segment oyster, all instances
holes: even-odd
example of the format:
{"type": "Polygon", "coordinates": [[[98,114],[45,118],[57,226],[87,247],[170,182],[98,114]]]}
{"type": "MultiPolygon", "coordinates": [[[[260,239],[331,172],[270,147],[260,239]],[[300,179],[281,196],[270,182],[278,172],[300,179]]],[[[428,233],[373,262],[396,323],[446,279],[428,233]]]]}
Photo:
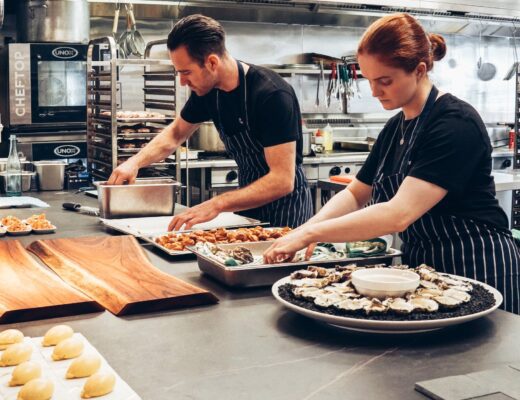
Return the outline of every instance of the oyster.
{"type": "Polygon", "coordinates": [[[299,270],[294,272],[290,274],[291,279],[295,279],[312,278],[317,278],[318,276],[317,272],[315,271],[303,270],[299,270]]]}
{"type": "Polygon", "coordinates": [[[371,304],[371,301],[366,298],[362,297],[364,298],[359,298],[357,299],[353,298],[349,298],[342,301],[336,304],[337,308],[349,311],[355,311],[364,309],[367,306],[371,304]]]}
{"type": "Polygon", "coordinates": [[[400,314],[407,314],[411,313],[414,309],[414,307],[411,302],[406,300],[403,298],[391,298],[384,301],[383,304],[388,307],[388,309],[400,314]]]}
{"type": "Polygon", "coordinates": [[[324,277],[329,275],[329,271],[325,268],[316,266],[309,266],[308,265],[307,270],[312,272],[316,272],[318,277],[324,277]]]}
{"type": "Polygon", "coordinates": [[[429,281],[436,281],[440,276],[436,273],[434,269],[423,264],[423,265],[417,268],[416,271],[420,276],[422,280],[429,281]]]}
{"type": "Polygon", "coordinates": [[[420,283],[420,287],[421,286],[428,289],[438,289],[439,287],[436,283],[426,280],[421,279],[420,283]]]}
{"type": "Polygon", "coordinates": [[[321,289],[320,289],[316,287],[308,287],[302,286],[304,287],[297,287],[293,289],[293,293],[296,297],[313,299],[321,293],[321,289]]]}
{"type": "Polygon", "coordinates": [[[346,299],[341,294],[337,293],[324,292],[322,291],[321,293],[317,295],[314,299],[314,303],[319,306],[323,307],[327,307],[339,303],[346,299]]]}
{"type": "Polygon", "coordinates": [[[231,257],[236,260],[243,264],[248,264],[253,262],[254,258],[250,250],[249,249],[242,246],[239,246],[231,251],[231,257]]]}
{"type": "Polygon", "coordinates": [[[453,288],[444,291],[443,296],[447,296],[459,300],[464,303],[470,301],[471,297],[471,295],[464,291],[457,290],[453,288]]]}
{"type": "Polygon", "coordinates": [[[374,299],[368,300],[371,302],[364,307],[364,308],[367,314],[374,313],[383,313],[387,311],[388,307],[380,300],[376,298],[372,298],[374,299]]]}
{"type": "Polygon", "coordinates": [[[425,288],[421,288],[416,291],[416,295],[427,298],[432,298],[438,296],[442,296],[443,294],[443,290],[436,288],[431,288],[429,289],[425,288]]]}
{"type": "Polygon", "coordinates": [[[437,302],[431,299],[424,297],[415,295],[411,295],[409,300],[413,306],[414,310],[421,311],[429,312],[433,312],[438,310],[439,306],[437,302]]]}
{"type": "Polygon", "coordinates": [[[436,301],[440,305],[445,308],[453,308],[458,306],[463,303],[462,302],[462,301],[452,297],[441,295],[442,296],[437,296],[432,299],[436,301]]]}

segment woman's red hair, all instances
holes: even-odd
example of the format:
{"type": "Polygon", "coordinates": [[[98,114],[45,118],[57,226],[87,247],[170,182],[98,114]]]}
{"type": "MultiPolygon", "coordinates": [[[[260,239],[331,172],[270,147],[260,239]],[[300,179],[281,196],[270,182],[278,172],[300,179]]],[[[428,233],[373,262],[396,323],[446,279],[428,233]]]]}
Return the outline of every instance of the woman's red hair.
{"type": "Polygon", "coordinates": [[[433,67],[433,62],[440,60],[446,55],[446,45],[443,37],[436,34],[427,34],[415,18],[408,14],[404,13],[392,14],[381,18],[371,24],[364,34],[358,47],[357,54],[368,54],[376,56],[383,62],[393,67],[402,69],[409,73],[413,71],[421,61],[425,63],[429,72],[433,67]]]}

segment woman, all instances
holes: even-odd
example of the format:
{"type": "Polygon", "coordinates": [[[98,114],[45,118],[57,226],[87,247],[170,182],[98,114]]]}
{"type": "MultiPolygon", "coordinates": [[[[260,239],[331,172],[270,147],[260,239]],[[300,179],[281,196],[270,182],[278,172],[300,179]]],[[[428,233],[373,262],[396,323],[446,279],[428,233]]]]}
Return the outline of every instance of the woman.
{"type": "Polygon", "coordinates": [[[491,145],[483,122],[473,107],[448,93],[440,93],[427,76],[435,61],[442,59],[447,51],[444,39],[437,34],[427,34],[412,16],[405,14],[395,14],[379,19],[370,26],[362,38],[357,51],[358,60],[363,76],[369,81],[373,94],[387,110],[402,109],[399,113],[390,119],[379,136],[363,167],[349,186],[330,200],[318,214],[292,233],[274,242],[264,256],[266,262],[272,263],[293,257],[295,252],[306,247],[311,251],[315,242],[335,242],[365,240],[398,231],[403,243],[403,263],[413,267],[425,263],[441,271],[464,276],[485,282],[497,288],[504,296],[503,309],[520,314],[519,275],[520,254],[513,241],[506,216],[495,197],[495,187],[491,171],[491,145]]]}

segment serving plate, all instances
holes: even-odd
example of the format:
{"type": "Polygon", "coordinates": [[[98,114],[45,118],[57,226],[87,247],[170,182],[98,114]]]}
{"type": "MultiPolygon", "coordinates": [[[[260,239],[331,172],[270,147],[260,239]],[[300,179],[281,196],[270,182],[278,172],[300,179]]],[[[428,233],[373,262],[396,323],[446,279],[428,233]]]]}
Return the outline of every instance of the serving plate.
{"type": "Polygon", "coordinates": [[[292,303],[282,298],[279,294],[279,287],[292,281],[289,275],[277,281],[272,287],[272,292],[275,298],[284,306],[293,311],[310,318],[321,321],[334,326],[351,330],[375,333],[387,334],[418,333],[434,330],[471,321],[482,317],[496,310],[501,304],[503,300],[502,294],[494,288],[486,284],[472,279],[451,275],[458,279],[462,279],[476,285],[482,286],[494,296],[495,300],[495,304],[491,307],[482,311],[467,315],[448,318],[427,320],[405,321],[391,321],[373,320],[341,316],[337,316],[311,310],[292,303]]]}

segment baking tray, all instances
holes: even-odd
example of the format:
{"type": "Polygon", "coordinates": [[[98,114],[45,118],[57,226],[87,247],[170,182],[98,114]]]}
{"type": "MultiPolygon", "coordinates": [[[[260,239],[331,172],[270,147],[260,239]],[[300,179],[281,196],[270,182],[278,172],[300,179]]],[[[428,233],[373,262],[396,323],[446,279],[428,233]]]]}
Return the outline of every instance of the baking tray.
{"type": "MultiPolygon", "coordinates": [[[[155,242],[155,239],[172,232],[166,232],[158,235],[148,236],[139,237],[151,244],[160,249],[168,254],[173,256],[180,255],[193,254],[192,250],[175,251],[167,248],[155,242]]],[[[234,228],[254,227],[257,226],[267,225],[267,223],[262,223],[257,220],[248,218],[251,222],[251,224],[243,225],[236,225],[222,226],[218,228],[224,228],[229,231],[234,231],[234,228]]],[[[195,226],[200,228],[198,229],[193,229],[177,233],[188,233],[196,230],[200,230],[209,231],[216,227],[204,228],[204,224],[200,224],[195,226]],[[204,229],[200,229],[201,226],[204,229]]],[[[272,243],[272,239],[271,241],[265,241],[259,243],[272,243]]],[[[281,229],[273,227],[271,228],[263,228],[266,229],[281,229]]],[[[258,243],[256,242],[246,242],[249,243],[258,243]]],[[[220,246],[222,244],[217,244],[220,246]]]]}
{"type": "MultiPolygon", "coordinates": [[[[332,267],[336,265],[344,265],[354,263],[360,265],[364,265],[384,263],[390,265],[394,257],[399,257],[403,254],[401,251],[391,248],[387,250],[387,254],[370,257],[347,258],[336,260],[306,261],[275,264],[248,265],[234,266],[226,266],[202,254],[194,247],[188,248],[197,256],[198,266],[201,271],[230,287],[251,287],[272,285],[280,279],[287,276],[294,271],[305,268],[309,265],[315,265],[323,267],[332,267]]],[[[223,244],[218,246],[223,249],[230,250],[240,246],[250,249],[254,256],[263,254],[270,246],[273,242],[252,242],[249,243],[223,244]]]]}
{"type": "MultiPolygon", "coordinates": [[[[155,242],[155,238],[167,234],[167,227],[173,216],[161,216],[159,217],[130,218],[122,219],[106,219],[100,218],[100,221],[106,226],[123,233],[132,235],[153,245],[171,256],[176,256],[192,254],[192,251],[172,251],[162,246],[155,242]]],[[[219,214],[214,220],[195,225],[191,230],[182,231],[187,232],[193,230],[207,230],[219,228],[234,228],[245,227],[262,226],[268,224],[258,220],[227,212],[219,214]]]]}

